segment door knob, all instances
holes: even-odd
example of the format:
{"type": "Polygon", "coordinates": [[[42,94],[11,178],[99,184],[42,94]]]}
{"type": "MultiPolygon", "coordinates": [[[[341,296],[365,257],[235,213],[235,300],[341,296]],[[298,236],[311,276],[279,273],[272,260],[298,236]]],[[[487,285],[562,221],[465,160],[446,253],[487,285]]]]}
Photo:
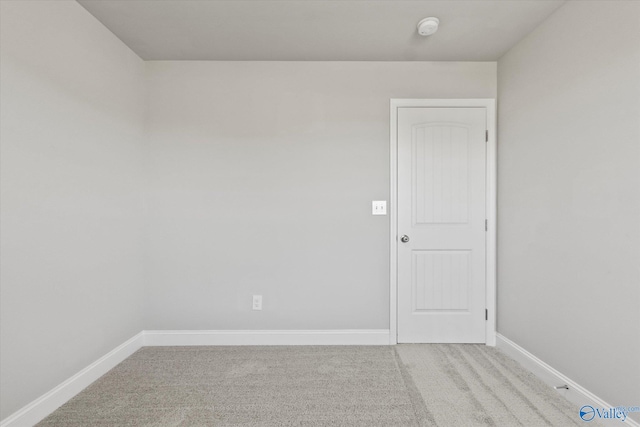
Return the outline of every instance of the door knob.
{"type": "Polygon", "coordinates": [[[401,236],[400,240],[404,243],[409,242],[410,238],[408,237],[410,236],[405,235],[401,236]]]}

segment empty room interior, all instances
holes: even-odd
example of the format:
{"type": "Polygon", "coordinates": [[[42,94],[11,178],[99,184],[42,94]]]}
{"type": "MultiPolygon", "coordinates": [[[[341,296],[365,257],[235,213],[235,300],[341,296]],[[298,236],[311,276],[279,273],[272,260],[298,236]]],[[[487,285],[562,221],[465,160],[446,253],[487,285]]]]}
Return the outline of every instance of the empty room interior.
{"type": "Polygon", "coordinates": [[[0,260],[0,426],[320,426],[566,426],[587,424],[640,426],[640,1],[520,0],[397,1],[342,0],[55,0],[0,0],[0,135],[1,139],[0,260]]]}

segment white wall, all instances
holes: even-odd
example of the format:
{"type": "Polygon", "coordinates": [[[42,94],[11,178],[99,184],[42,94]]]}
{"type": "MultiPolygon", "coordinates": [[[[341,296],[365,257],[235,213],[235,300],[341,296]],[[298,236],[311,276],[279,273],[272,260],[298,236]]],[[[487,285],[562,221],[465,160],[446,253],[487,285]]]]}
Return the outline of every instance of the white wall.
{"type": "Polygon", "coordinates": [[[496,63],[288,62],[149,62],[149,218],[150,284],[147,328],[152,329],[387,329],[389,325],[389,279],[388,216],[371,216],[371,201],[389,199],[389,98],[492,98],[496,96],[496,63]],[[251,294],[263,294],[264,311],[251,311],[251,294]]]}
{"type": "Polygon", "coordinates": [[[638,405],[640,396],[640,2],[568,2],[499,61],[499,217],[498,326],[501,333],[610,403],[616,405],[638,405]]]}
{"type": "Polygon", "coordinates": [[[142,252],[141,156],[144,109],[144,63],[75,1],[4,1],[0,2],[1,25],[1,229],[1,399],[0,420],[57,385],[143,329],[141,309],[143,271],[142,252]]]}

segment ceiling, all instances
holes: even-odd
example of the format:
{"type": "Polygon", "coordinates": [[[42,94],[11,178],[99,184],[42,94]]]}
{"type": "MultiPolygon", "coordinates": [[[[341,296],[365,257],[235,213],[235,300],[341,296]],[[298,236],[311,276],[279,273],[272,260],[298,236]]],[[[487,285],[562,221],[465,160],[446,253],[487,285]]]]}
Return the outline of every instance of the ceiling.
{"type": "Polygon", "coordinates": [[[406,1],[396,0],[105,0],[77,0],[85,8],[142,58],[146,60],[242,60],[311,61],[495,61],[563,4],[564,0],[448,0],[442,1],[420,0],[406,1]],[[440,18],[440,31],[429,37],[418,36],[416,29],[417,21],[429,16],[440,18]]]}

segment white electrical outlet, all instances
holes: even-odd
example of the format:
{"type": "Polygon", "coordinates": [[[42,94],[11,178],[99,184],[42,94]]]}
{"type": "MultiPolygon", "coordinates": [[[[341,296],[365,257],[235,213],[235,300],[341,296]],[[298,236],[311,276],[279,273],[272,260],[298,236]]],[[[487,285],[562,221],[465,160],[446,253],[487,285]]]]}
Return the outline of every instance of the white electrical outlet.
{"type": "Polygon", "coordinates": [[[253,295],[253,299],[252,308],[254,310],[262,310],[262,296],[260,295],[253,295]]]}
{"type": "Polygon", "coordinates": [[[386,201],[372,201],[372,215],[385,215],[387,214],[386,209],[386,201]]]}

